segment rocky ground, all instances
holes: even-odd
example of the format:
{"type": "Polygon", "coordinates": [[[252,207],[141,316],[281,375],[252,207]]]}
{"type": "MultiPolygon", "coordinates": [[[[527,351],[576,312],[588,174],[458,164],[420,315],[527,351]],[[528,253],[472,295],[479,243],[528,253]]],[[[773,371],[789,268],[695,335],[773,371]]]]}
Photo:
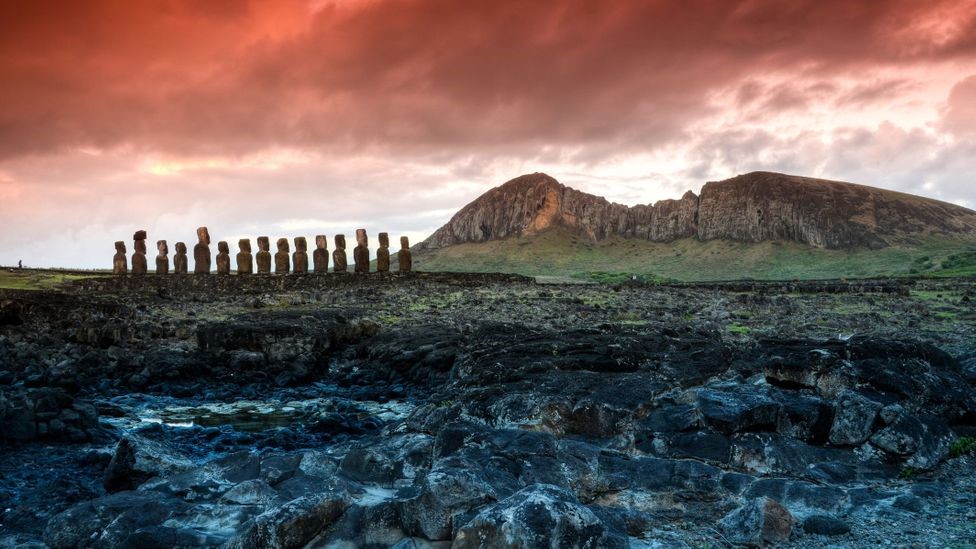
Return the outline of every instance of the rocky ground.
{"type": "Polygon", "coordinates": [[[75,281],[56,290],[0,292],[0,546],[103,547],[712,547],[773,545],[812,547],[879,546],[970,547],[976,544],[976,356],[976,280],[690,285],[543,285],[516,276],[415,274],[411,276],[177,276],[75,281]]]}

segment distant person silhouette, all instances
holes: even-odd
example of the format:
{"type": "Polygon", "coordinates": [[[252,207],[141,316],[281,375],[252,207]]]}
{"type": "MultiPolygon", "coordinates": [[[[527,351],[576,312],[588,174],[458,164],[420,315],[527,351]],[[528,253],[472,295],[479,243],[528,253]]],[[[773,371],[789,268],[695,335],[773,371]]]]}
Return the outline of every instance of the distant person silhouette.
{"type": "Polygon", "coordinates": [[[22,270],[23,266],[22,265],[22,260],[18,260],[18,269],[21,270],[22,270]]]}

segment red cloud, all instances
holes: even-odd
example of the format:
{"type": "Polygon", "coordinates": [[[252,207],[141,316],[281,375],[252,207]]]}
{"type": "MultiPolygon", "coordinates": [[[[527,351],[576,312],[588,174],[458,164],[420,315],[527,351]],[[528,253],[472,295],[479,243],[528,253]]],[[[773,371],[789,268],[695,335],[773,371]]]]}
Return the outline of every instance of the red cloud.
{"type": "MultiPolygon", "coordinates": [[[[336,3],[313,12],[306,3],[202,1],[7,2],[0,11],[0,159],[83,146],[106,147],[126,146],[178,154],[240,154],[272,146],[324,149],[382,148],[394,152],[432,153],[446,150],[524,150],[547,145],[598,145],[607,151],[650,147],[679,135],[689,123],[708,112],[707,99],[710,92],[764,72],[790,70],[829,75],[876,67],[972,56],[976,51],[976,13],[971,2],[898,0],[873,2],[775,0],[666,2],[624,1],[611,3],[429,0],[336,3]]],[[[770,102],[769,109],[802,107],[801,96],[770,102]]]]}

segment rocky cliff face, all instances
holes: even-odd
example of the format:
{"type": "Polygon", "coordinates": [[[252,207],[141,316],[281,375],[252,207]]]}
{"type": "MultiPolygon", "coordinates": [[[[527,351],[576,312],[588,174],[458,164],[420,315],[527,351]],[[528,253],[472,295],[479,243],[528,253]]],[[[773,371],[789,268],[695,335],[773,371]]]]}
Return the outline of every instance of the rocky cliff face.
{"type": "Polygon", "coordinates": [[[793,241],[823,248],[879,248],[902,236],[934,234],[976,234],[976,212],[951,204],[906,194],[859,185],[766,172],[754,172],[723,181],[706,183],[699,197],[689,191],[680,200],[664,200],[651,205],[624,206],[565,186],[544,173],[523,175],[489,191],[463,208],[447,223],[416,248],[423,250],[530,234],[555,226],[568,227],[593,240],[600,240],[615,235],[664,242],[691,237],[701,240],[723,239],[750,242],[773,240],[793,241]]]}

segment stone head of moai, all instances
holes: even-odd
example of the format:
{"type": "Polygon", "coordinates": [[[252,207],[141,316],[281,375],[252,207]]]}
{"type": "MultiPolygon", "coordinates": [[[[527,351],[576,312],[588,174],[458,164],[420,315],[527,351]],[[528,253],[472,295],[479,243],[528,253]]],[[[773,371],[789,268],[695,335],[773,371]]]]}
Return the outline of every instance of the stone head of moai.
{"type": "Polygon", "coordinates": [[[197,230],[198,243],[194,246],[194,255],[195,265],[194,272],[198,274],[206,274],[210,273],[211,259],[211,253],[209,248],[210,240],[210,236],[207,227],[199,227],[197,230]]]}
{"type": "Polygon", "coordinates": [[[376,263],[378,272],[388,272],[390,268],[389,235],[385,232],[378,233],[379,248],[376,253],[376,263]]]}
{"type": "Polygon", "coordinates": [[[294,237],[295,251],[292,258],[293,266],[293,271],[297,273],[306,273],[308,269],[307,241],[305,237],[294,237]]]}
{"type": "Polygon", "coordinates": [[[277,252],[274,256],[275,270],[276,273],[288,273],[290,269],[290,264],[289,243],[287,238],[279,238],[277,241],[277,252]]]}
{"type": "Polygon", "coordinates": [[[188,269],[187,248],[186,244],[183,242],[177,242],[175,245],[176,254],[174,258],[174,273],[179,274],[186,274],[188,269]]]}
{"type": "Polygon", "coordinates": [[[166,240],[159,240],[157,243],[157,248],[158,254],[156,258],[156,274],[167,274],[169,270],[168,249],[168,245],[166,240]]]}
{"type": "Polygon", "coordinates": [[[345,236],[341,234],[337,234],[334,239],[335,246],[337,250],[345,250],[346,246],[345,236]]]}
{"type": "Polygon", "coordinates": [[[356,235],[357,245],[353,252],[354,264],[356,273],[367,273],[369,270],[369,262],[368,239],[365,229],[356,229],[356,235]]]}
{"type": "Polygon", "coordinates": [[[135,232],[133,236],[134,244],[134,252],[139,253],[145,254],[147,251],[145,242],[147,237],[147,234],[145,230],[140,230],[135,232]]]}
{"type": "Polygon", "coordinates": [[[113,274],[120,275],[126,274],[128,270],[127,263],[126,249],[124,241],[115,241],[115,248],[116,252],[113,258],[113,274]]]}
{"type": "Polygon", "coordinates": [[[256,256],[257,273],[261,274],[267,274],[271,272],[272,260],[270,250],[270,239],[266,236],[261,236],[257,238],[258,248],[259,250],[256,256]]]}
{"type": "Polygon", "coordinates": [[[401,248],[398,254],[398,263],[400,272],[408,272],[412,271],[412,254],[409,248],[409,239],[405,236],[401,236],[400,239],[401,248]]]}
{"type": "Polygon", "coordinates": [[[245,238],[239,240],[239,248],[240,252],[237,255],[237,270],[238,274],[249,274],[253,273],[253,256],[251,252],[251,243],[249,239],[245,238]]]}
{"type": "Polygon", "coordinates": [[[328,259],[327,240],[325,235],[316,235],[315,240],[316,247],[313,253],[313,264],[314,272],[319,273],[327,272],[328,268],[328,259]]]}
{"type": "Polygon", "coordinates": [[[226,241],[218,241],[218,253],[216,259],[217,274],[230,274],[230,267],[229,246],[226,241]]]}

